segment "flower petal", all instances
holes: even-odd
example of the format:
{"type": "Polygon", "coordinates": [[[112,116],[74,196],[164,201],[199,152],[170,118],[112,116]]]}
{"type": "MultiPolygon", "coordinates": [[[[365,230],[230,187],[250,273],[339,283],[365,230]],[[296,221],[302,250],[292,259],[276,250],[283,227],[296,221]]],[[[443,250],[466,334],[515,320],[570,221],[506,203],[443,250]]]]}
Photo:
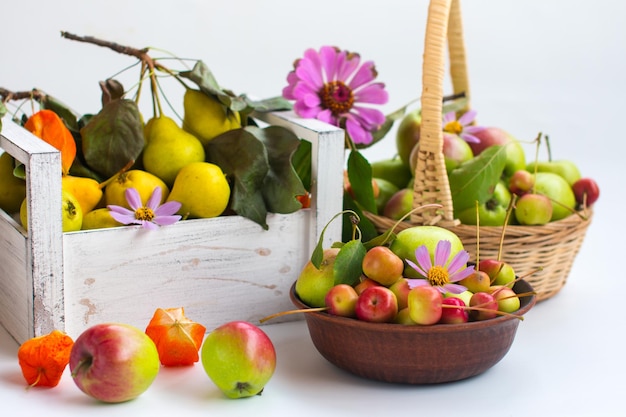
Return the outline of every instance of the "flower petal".
{"type": "Polygon", "coordinates": [[[322,67],[324,71],[325,79],[326,82],[334,80],[337,70],[337,61],[338,51],[336,47],[328,46],[324,46],[320,48],[319,55],[322,67]]]}
{"type": "Polygon", "coordinates": [[[360,56],[355,53],[349,53],[346,51],[341,51],[338,55],[338,65],[336,77],[336,80],[345,81],[350,78],[350,77],[358,67],[360,63],[360,56]]]}
{"type": "Polygon", "coordinates": [[[452,121],[456,120],[456,116],[455,112],[451,111],[452,112],[445,113],[443,116],[443,124],[441,125],[445,126],[448,123],[452,121]]]}
{"type": "Polygon", "coordinates": [[[346,123],[346,130],[348,134],[352,140],[355,144],[367,144],[371,143],[373,139],[371,134],[368,130],[364,129],[362,125],[353,118],[347,118],[346,123]]]}
{"type": "Polygon", "coordinates": [[[449,274],[449,281],[452,282],[457,282],[473,274],[474,272],[474,266],[468,266],[470,267],[456,271],[455,273],[449,274]]]}
{"type": "Polygon", "coordinates": [[[376,72],[374,64],[372,61],[366,61],[360,66],[353,77],[348,84],[349,87],[354,90],[357,89],[363,85],[372,81],[376,78],[376,72]]]}
{"type": "Polygon", "coordinates": [[[425,279],[411,279],[407,278],[407,283],[410,289],[417,287],[430,285],[429,281],[425,279]]]}
{"type": "Polygon", "coordinates": [[[440,240],[437,244],[435,251],[434,261],[435,259],[435,265],[440,266],[445,266],[448,261],[450,255],[451,249],[451,242],[447,240],[440,240]]]}
{"type": "Polygon", "coordinates": [[[169,201],[161,205],[154,210],[155,217],[170,216],[174,214],[181,208],[182,204],[177,201],[169,201]]]}
{"type": "MultiPolygon", "coordinates": [[[[447,268],[449,273],[449,274],[453,274],[461,270],[466,265],[469,260],[470,256],[468,252],[464,250],[458,252],[450,262],[447,268]]],[[[473,265],[472,268],[473,270],[473,265]]]]}
{"type": "Polygon", "coordinates": [[[466,126],[473,122],[475,120],[477,113],[475,110],[469,110],[463,114],[458,120],[458,121],[462,126],[466,126]]]}
{"type": "Polygon", "coordinates": [[[161,203],[162,191],[161,187],[157,186],[153,191],[148,201],[147,202],[146,206],[154,211],[158,208],[160,203],[161,203]]]}
{"type": "Polygon", "coordinates": [[[446,284],[442,287],[438,287],[443,293],[448,292],[452,293],[453,294],[459,294],[467,290],[467,288],[461,285],[457,284],[453,284],[449,283],[450,284],[446,284]]]}
{"type": "Polygon", "coordinates": [[[354,97],[356,102],[362,103],[375,104],[386,104],[388,101],[388,94],[385,89],[385,83],[373,83],[359,90],[354,92],[354,97]]]}
{"type": "Polygon", "coordinates": [[[131,188],[126,189],[125,194],[126,199],[130,207],[134,210],[136,210],[142,207],[142,202],[140,196],[138,192],[135,188],[131,187],[131,188]]]}
{"type": "MultiPolygon", "coordinates": [[[[415,257],[417,262],[422,269],[427,272],[432,268],[432,264],[430,254],[427,247],[424,245],[420,245],[415,251],[415,257]]],[[[423,275],[427,277],[427,273],[423,275]]]]}
{"type": "Polygon", "coordinates": [[[380,110],[365,107],[355,106],[353,108],[354,114],[358,116],[360,123],[366,130],[370,131],[377,130],[385,121],[385,116],[380,110]]]}
{"type": "Polygon", "coordinates": [[[110,213],[111,217],[116,220],[116,221],[125,225],[134,224],[138,224],[138,222],[134,215],[134,213],[132,214],[125,214],[115,211],[111,210],[110,213]]]}
{"type": "Polygon", "coordinates": [[[178,215],[160,215],[162,216],[158,216],[153,219],[153,223],[154,223],[160,226],[164,226],[173,224],[177,222],[181,219],[182,216],[178,215]]]}
{"type": "Polygon", "coordinates": [[[460,136],[465,142],[472,143],[480,143],[480,139],[473,135],[468,133],[461,133],[460,136]]]}
{"type": "Polygon", "coordinates": [[[157,224],[150,221],[141,221],[140,223],[142,228],[150,230],[154,230],[158,229],[158,225],[157,224]]]}

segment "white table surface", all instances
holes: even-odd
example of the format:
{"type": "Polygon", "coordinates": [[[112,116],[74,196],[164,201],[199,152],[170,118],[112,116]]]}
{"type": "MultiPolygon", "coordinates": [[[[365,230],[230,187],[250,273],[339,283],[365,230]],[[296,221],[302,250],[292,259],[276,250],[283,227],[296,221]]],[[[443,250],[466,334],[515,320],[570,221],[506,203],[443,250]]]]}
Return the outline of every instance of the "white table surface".
{"type": "MultiPolygon", "coordinates": [[[[435,386],[397,386],[356,378],[333,367],[315,351],[303,321],[264,326],[277,348],[278,369],[261,397],[233,401],[221,396],[199,365],[182,369],[164,369],[149,390],[136,400],[118,405],[97,404],[77,389],[67,373],[57,388],[26,390],[16,358],[18,345],[0,327],[0,416],[129,416],[133,415],[220,416],[361,416],[365,415],[458,416],[623,416],[626,367],[624,352],[625,319],[624,276],[624,162],[625,32],[623,21],[626,4],[620,0],[527,0],[462,1],[475,109],[482,122],[504,127],[522,139],[533,139],[540,130],[550,135],[556,157],[576,161],[584,175],[596,178],[602,191],[591,227],[565,287],[558,295],[537,305],[520,325],[509,355],[489,371],[470,380],[435,386]]],[[[242,0],[236,9],[226,0],[170,2],[108,0],[95,9],[91,1],[60,0],[53,2],[6,2],[2,7],[4,33],[28,34],[38,45],[36,54],[30,52],[23,37],[4,42],[0,79],[2,86],[17,89],[41,87],[86,113],[100,104],[96,82],[130,64],[127,59],[95,47],[73,44],[58,37],[59,30],[97,36],[133,46],[155,45],[183,56],[202,57],[226,87],[264,97],[278,94],[293,60],[307,48],[327,43],[361,52],[365,59],[375,59],[381,80],[387,83],[391,97],[387,110],[391,112],[419,94],[425,1],[397,1],[397,7],[380,7],[382,2],[371,0],[357,2],[315,1],[316,8],[285,0],[266,1],[242,0]],[[89,69],[67,73],[67,66],[48,65],[42,72],[41,62],[73,62],[79,54],[83,63],[94,63],[89,69]],[[75,84],[68,88],[68,76],[75,84]]],[[[393,155],[393,139],[370,149],[369,155],[378,158],[393,155]]]]}

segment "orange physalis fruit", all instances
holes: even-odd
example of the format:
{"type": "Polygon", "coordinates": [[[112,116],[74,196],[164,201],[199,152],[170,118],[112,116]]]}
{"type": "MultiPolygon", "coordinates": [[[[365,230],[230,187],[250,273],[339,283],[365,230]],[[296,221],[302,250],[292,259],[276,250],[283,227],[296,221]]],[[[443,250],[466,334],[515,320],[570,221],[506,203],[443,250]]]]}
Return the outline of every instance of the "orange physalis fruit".
{"type": "Polygon", "coordinates": [[[55,387],[59,382],[66,366],[69,362],[70,352],[73,345],[73,339],[62,332],[54,329],[52,332],[46,335],[32,338],[23,343],[18,350],[18,359],[24,378],[30,387],[39,386],[55,387]]]}
{"type": "Polygon", "coordinates": [[[30,132],[54,147],[61,152],[62,171],[64,175],[68,174],[76,155],[76,143],[70,131],[59,116],[54,111],[43,109],[29,117],[24,126],[30,132]]]}
{"type": "Polygon", "coordinates": [[[311,204],[311,194],[307,191],[304,195],[300,195],[296,196],[296,199],[302,204],[302,208],[310,208],[311,204]]]}
{"type": "Polygon", "coordinates": [[[182,366],[191,365],[199,360],[199,352],[206,330],[204,326],[187,318],[184,313],[184,309],[181,307],[164,309],[158,308],[155,312],[153,317],[146,329],[146,333],[154,342],[157,348],[161,364],[165,366],[182,366]]]}

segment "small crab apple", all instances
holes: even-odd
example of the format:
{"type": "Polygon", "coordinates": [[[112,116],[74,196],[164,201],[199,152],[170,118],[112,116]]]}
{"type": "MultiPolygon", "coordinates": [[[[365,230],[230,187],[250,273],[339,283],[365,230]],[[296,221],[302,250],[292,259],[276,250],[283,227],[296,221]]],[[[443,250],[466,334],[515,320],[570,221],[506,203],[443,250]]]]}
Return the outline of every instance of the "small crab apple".
{"type": "Polygon", "coordinates": [[[406,307],[398,311],[398,313],[395,318],[394,317],[393,323],[405,325],[414,325],[418,324],[416,323],[411,319],[410,314],[408,307],[406,307]]]}
{"type": "Polygon", "coordinates": [[[599,187],[596,181],[590,178],[585,177],[578,180],[572,185],[572,189],[574,193],[577,203],[581,205],[585,203],[588,207],[592,205],[598,200],[600,192],[599,187]]]}
{"type": "Polygon", "coordinates": [[[512,313],[516,311],[520,308],[520,300],[516,293],[511,288],[504,286],[492,286],[489,291],[494,297],[498,304],[498,310],[504,312],[508,313],[512,313]]]}
{"type": "Polygon", "coordinates": [[[359,295],[366,289],[370,287],[380,286],[381,284],[365,276],[362,276],[360,280],[354,287],[358,295],[359,295]]]}
{"type": "Polygon", "coordinates": [[[484,271],[480,270],[475,270],[472,274],[459,281],[459,284],[465,286],[470,292],[474,293],[482,291],[487,291],[491,285],[491,279],[488,274],[484,271]]]}
{"type": "Polygon", "coordinates": [[[503,285],[512,286],[512,283],[516,280],[514,268],[506,262],[494,259],[484,259],[479,262],[478,266],[478,270],[486,272],[490,278],[491,282],[491,285],[503,285]]]}
{"type": "Polygon", "coordinates": [[[442,309],[443,295],[437,288],[426,285],[411,288],[408,298],[408,307],[411,319],[418,324],[425,325],[430,325],[435,324],[440,320],[442,313],[442,309]]]}
{"type": "Polygon", "coordinates": [[[469,315],[467,309],[465,309],[466,305],[464,301],[459,298],[455,297],[449,297],[442,300],[442,306],[443,304],[441,319],[440,317],[439,323],[448,324],[453,324],[466,323],[469,319],[469,315]]]}
{"type": "Polygon", "coordinates": [[[549,198],[544,195],[531,193],[523,195],[516,201],[514,212],[515,217],[521,225],[543,225],[551,221],[553,210],[553,205],[549,198]]]}
{"type": "Polygon", "coordinates": [[[367,277],[385,286],[389,286],[396,282],[401,277],[404,270],[404,264],[403,260],[386,246],[375,246],[365,253],[362,263],[362,271],[367,277]]]}
{"type": "Polygon", "coordinates": [[[337,284],[328,291],[325,298],[325,303],[329,314],[345,317],[355,317],[356,315],[355,309],[357,300],[359,296],[354,288],[347,284],[337,284]]]}
{"type": "Polygon", "coordinates": [[[457,294],[449,292],[447,292],[443,294],[444,298],[452,298],[450,297],[458,298],[463,301],[466,306],[469,305],[470,300],[472,296],[474,293],[468,290],[466,290],[457,294]]]}
{"type": "Polygon", "coordinates": [[[534,185],[534,177],[532,173],[526,170],[522,169],[514,172],[509,179],[508,184],[509,191],[519,196],[521,196],[531,191],[531,190],[534,185]]]}
{"type": "Polygon", "coordinates": [[[359,296],[357,300],[355,309],[357,318],[364,321],[381,323],[384,322],[390,322],[394,319],[398,312],[398,306],[396,296],[389,288],[379,285],[365,289],[359,296]]]}
{"type": "Polygon", "coordinates": [[[477,321],[489,319],[496,317],[498,309],[498,304],[494,296],[487,292],[476,292],[470,300],[470,307],[477,307],[482,310],[469,310],[469,318],[474,321],[477,321]]]}
{"type": "Polygon", "coordinates": [[[398,306],[399,310],[406,308],[407,306],[408,295],[410,291],[408,280],[406,278],[402,277],[389,287],[389,288],[396,296],[398,302],[398,306]]]}

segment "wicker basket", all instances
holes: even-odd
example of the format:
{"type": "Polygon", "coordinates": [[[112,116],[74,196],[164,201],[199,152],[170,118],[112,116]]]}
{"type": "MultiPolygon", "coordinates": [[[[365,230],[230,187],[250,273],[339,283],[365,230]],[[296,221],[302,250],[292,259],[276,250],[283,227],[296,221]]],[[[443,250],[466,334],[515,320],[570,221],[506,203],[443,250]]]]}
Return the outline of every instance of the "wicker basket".
{"type": "MultiPolygon", "coordinates": [[[[396,231],[415,225],[434,224],[450,229],[458,235],[475,262],[477,254],[480,259],[497,258],[501,251],[501,259],[511,264],[519,276],[523,276],[535,289],[538,300],[544,300],[556,294],[564,285],[592,218],[592,211],[588,209],[563,219],[540,226],[508,225],[504,231],[502,227],[461,225],[454,217],[451,194],[443,154],[443,134],[441,126],[445,54],[445,46],[447,38],[451,77],[454,93],[464,92],[469,101],[469,90],[460,6],[459,0],[431,0],[428,11],[422,79],[423,89],[421,98],[422,110],[422,120],[414,185],[414,208],[434,203],[440,205],[441,209],[419,210],[412,214],[409,222],[404,222],[397,227],[396,231]]],[[[386,217],[365,213],[379,231],[389,230],[397,222],[386,217]]]]}

